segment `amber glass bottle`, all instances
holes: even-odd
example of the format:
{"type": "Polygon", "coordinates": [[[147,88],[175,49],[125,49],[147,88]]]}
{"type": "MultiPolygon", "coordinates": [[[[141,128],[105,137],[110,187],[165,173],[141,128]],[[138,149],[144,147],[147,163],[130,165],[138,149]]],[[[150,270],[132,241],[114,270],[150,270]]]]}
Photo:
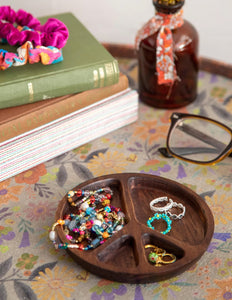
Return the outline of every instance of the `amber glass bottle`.
{"type": "MultiPolygon", "coordinates": [[[[192,102],[196,98],[197,94],[198,64],[198,34],[195,28],[187,21],[182,18],[181,26],[171,29],[172,37],[172,42],[173,62],[176,74],[175,80],[171,83],[164,83],[160,84],[158,81],[157,66],[157,36],[160,30],[160,28],[154,33],[139,41],[138,50],[138,86],[140,99],[144,102],[151,106],[161,108],[176,108],[184,106],[192,102]]],[[[173,16],[181,12],[185,0],[152,0],[156,11],[155,20],[157,14],[165,15],[167,14],[173,16]],[[171,2],[175,4],[169,4],[168,2],[171,2]]]]}

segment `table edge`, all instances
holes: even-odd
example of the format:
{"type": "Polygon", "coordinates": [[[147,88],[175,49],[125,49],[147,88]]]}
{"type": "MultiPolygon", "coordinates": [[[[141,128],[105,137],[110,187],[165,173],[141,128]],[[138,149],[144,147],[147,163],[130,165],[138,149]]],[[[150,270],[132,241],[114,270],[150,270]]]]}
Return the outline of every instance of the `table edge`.
{"type": "MultiPolygon", "coordinates": [[[[217,74],[228,78],[232,78],[232,64],[230,64],[220,61],[206,57],[199,57],[199,66],[200,70],[215,74],[217,74]]],[[[127,58],[135,58],[137,57],[135,49],[133,45],[127,44],[120,44],[106,43],[102,43],[102,44],[114,57],[127,58]]]]}

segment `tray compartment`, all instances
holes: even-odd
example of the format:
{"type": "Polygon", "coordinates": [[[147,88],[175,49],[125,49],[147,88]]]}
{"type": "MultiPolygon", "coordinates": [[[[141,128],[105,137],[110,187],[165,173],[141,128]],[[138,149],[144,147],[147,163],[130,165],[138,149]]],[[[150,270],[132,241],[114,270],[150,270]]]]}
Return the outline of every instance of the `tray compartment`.
{"type": "Polygon", "coordinates": [[[106,246],[103,250],[99,249],[100,252],[97,255],[98,259],[102,262],[113,265],[113,266],[117,267],[122,266],[128,268],[128,269],[136,267],[138,264],[138,255],[136,251],[135,244],[133,237],[128,235],[125,235],[120,238],[116,240],[115,240],[110,244],[106,246]]]}
{"type": "MultiPolygon", "coordinates": [[[[144,251],[147,258],[148,256],[148,255],[152,249],[153,248],[149,248],[145,249],[145,245],[153,245],[163,249],[168,253],[174,254],[176,257],[176,261],[183,258],[185,255],[185,250],[170,241],[166,239],[157,239],[157,237],[153,235],[147,233],[143,235],[142,239],[144,247],[144,251]]],[[[167,265],[166,265],[159,267],[161,268],[165,267],[165,268],[169,266],[167,265]]]]}
{"type": "MultiPolygon", "coordinates": [[[[135,213],[135,218],[138,223],[146,225],[148,219],[156,213],[150,209],[150,202],[155,198],[166,196],[172,199],[172,200],[185,206],[186,210],[185,216],[182,219],[172,220],[172,229],[167,235],[179,240],[191,244],[189,245],[201,244],[205,237],[206,231],[206,218],[204,212],[198,203],[195,202],[189,194],[184,192],[182,186],[174,185],[171,184],[158,179],[149,178],[133,177],[128,182],[135,213]]],[[[166,223],[162,220],[154,220],[153,226],[156,232],[160,232],[166,229],[166,223]]],[[[177,213],[177,209],[172,209],[171,213],[177,213]]],[[[148,227],[148,231],[153,230],[148,227]]]]}

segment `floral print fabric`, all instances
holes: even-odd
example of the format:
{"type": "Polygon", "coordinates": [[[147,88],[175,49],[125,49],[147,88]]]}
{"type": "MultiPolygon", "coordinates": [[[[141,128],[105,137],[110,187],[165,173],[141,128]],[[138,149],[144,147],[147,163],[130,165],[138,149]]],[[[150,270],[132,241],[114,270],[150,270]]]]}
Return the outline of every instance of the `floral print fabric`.
{"type": "MultiPolygon", "coordinates": [[[[140,102],[138,121],[37,166],[14,177],[0,183],[0,298],[10,300],[24,299],[37,300],[66,300],[81,299],[100,300],[133,299],[137,300],[176,299],[192,299],[199,300],[232,299],[232,162],[230,157],[213,166],[202,166],[190,164],[176,159],[169,159],[162,157],[158,150],[159,146],[164,146],[169,125],[169,118],[173,111],[169,110],[154,109],[140,102]],[[129,284],[110,281],[92,274],[88,272],[74,262],[65,250],[55,250],[48,237],[49,232],[54,221],[56,208],[60,200],[70,189],[84,181],[97,176],[121,172],[134,172],[152,174],[175,180],[197,192],[211,209],[215,219],[215,231],[208,249],[198,262],[184,273],[165,281],[143,284],[129,284]]],[[[190,105],[175,111],[199,114],[214,118],[232,127],[232,81],[226,78],[204,72],[199,72],[198,98],[190,105]]],[[[127,73],[132,87],[136,89],[137,67],[136,60],[120,60],[121,71],[127,73]]]]}

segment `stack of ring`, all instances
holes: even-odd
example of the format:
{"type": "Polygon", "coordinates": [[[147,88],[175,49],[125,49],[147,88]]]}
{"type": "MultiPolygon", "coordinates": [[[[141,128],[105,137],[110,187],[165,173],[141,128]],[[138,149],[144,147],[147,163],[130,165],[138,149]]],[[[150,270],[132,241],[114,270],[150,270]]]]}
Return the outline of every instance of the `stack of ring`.
{"type": "Polygon", "coordinates": [[[160,197],[153,199],[150,203],[150,209],[157,212],[163,212],[173,219],[179,219],[179,220],[183,218],[185,214],[185,210],[186,210],[184,205],[180,203],[174,202],[172,199],[165,196],[164,197],[160,197]],[[183,211],[182,212],[178,214],[174,214],[169,211],[173,208],[175,208],[173,207],[179,208],[183,211]],[[168,203],[164,206],[155,206],[156,203],[167,201],[168,203]]]}
{"type": "Polygon", "coordinates": [[[166,234],[169,232],[170,232],[171,228],[171,224],[172,222],[168,215],[163,213],[162,214],[156,213],[153,217],[148,219],[147,224],[149,228],[154,229],[156,229],[150,224],[155,220],[163,219],[167,224],[167,229],[165,231],[161,231],[161,233],[165,235],[166,234]]]}
{"type": "Polygon", "coordinates": [[[157,267],[168,264],[173,263],[176,261],[176,257],[175,255],[170,253],[166,253],[166,250],[163,249],[153,245],[147,244],[149,245],[145,245],[145,249],[149,248],[153,248],[153,251],[150,252],[148,256],[148,260],[157,267]]]}

